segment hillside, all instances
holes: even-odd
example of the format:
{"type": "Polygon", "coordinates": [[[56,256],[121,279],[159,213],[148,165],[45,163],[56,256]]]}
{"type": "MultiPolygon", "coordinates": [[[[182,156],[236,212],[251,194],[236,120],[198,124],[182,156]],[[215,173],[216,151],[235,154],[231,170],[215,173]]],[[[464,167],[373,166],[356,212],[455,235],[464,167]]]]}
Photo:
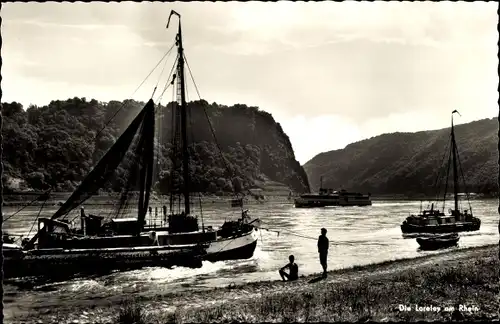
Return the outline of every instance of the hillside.
{"type": "MultiPolygon", "coordinates": [[[[50,187],[58,191],[72,191],[104,154],[142,107],[144,103],[128,100],[124,102],[113,101],[106,103],[79,98],[62,101],[52,101],[49,105],[41,107],[30,106],[26,111],[19,103],[4,103],[2,109],[4,120],[3,132],[4,138],[4,161],[5,171],[4,182],[6,192],[18,189],[43,190],[50,187]],[[100,131],[120,107],[123,107],[101,133],[100,131]]],[[[230,107],[198,101],[188,103],[191,129],[189,131],[190,153],[193,158],[191,165],[193,191],[220,194],[234,190],[232,186],[238,186],[237,190],[253,188],[263,181],[277,181],[296,192],[309,192],[309,184],[304,170],[296,160],[288,137],[270,114],[256,108],[238,104],[230,107]],[[211,120],[218,143],[224,157],[225,164],[218,150],[205,115],[205,110],[211,120]]],[[[157,108],[158,144],[154,146],[159,155],[159,171],[155,178],[155,188],[161,193],[166,193],[168,189],[171,145],[171,110],[169,106],[157,108]]]]}
{"type": "MultiPolygon", "coordinates": [[[[432,195],[436,193],[434,187],[439,170],[445,175],[443,160],[447,148],[450,135],[450,128],[431,131],[422,131],[414,133],[397,133],[385,134],[351,144],[342,149],[319,154],[304,165],[312,190],[317,190],[320,184],[320,176],[323,176],[323,186],[334,188],[342,187],[347,190],[354,190],[379,194],[421,194],[432,195]]],[[[455,126],[456,139],[460,158],[466,181],[468,192],[491,193],[498,190],[497,178],[498,174],[498,120],[494,118],[481,120],[455,126]]]]}

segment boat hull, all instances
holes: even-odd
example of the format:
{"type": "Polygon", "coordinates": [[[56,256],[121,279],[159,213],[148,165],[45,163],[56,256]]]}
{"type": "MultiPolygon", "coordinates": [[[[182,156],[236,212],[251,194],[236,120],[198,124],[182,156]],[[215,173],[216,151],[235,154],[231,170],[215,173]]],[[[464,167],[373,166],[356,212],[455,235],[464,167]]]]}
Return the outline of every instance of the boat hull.
{"type": "Polygon", "coordinates": [[[458,235],[454,235],[452,236],[439,237],[421,238],[417,238],[416,240],[419,245],[421,250],[435,250],[447,248],[455,246],[457,246],[459,239],[458,235]]]}
{"type": "Polygon", "coordinates": [[[235,237],[226,238],[211,242],[206,255],[204,255],[203,259],[212,262],[228,260],[248,259],[252,257],[256,248],[258,239],[258,229],[254,229],[251,231],[235,237]]]}
{"type": "Polygon", "coordinates": [[[404,234],[417,233],[454,233],[459,232],[478,231],[481,225],[480,220],[476,222],[464,222],[449,224],[427,225],[419,225],[404,223],[401,225],[401,229],[404,234]]]}
{"type": "Polygon", "coordinates": [[[335,191],[332,189],[324,188],[320,187],[319,193],[303,194],[298,197],[293,201],[296,208],[312,208],[316,207],[339,206],[343,207],[352,206],[368,206],[372,205],[371,198],[371,194],[363,194],[356,192],[349,192],[345,190],[335,191]]]}
{"type": "Polygon", "coordinates": [[[181,266],[193,268],[201,268],[203,260],[215,262],[224,260],[247,259],[252,257],[256,247],[258,238],[258,221],[254,225],[232,222],[238,225],[234,228],[216,231],[210,229],[199,231],[176,233],[170,233],[166,231],[155,231],[143,232],[139,235],[128,235],[94,236],[66,238],[54,237],[49,235],[41,236],[42,245],[30,250],[23,250],[19,247],[3,244],[7,250],[6,265],[6,278],[31,276],[60,277],[82,274],[101,274],[116,270],[123,271],[148,267],[166,267],[181,266]]]}
{"type": "Polygon", "coordinates": [[[17,250],[7,251],[4,262],[4,278],[14,278],[36,276],[41,276],[56,279],[81,274],[102,274],[117,270],[123,271],[137,269],[144,267],[163,267],[170,268],[176,266],[181,266],[193,268],[201,268],[203,256],[206,252],[206,246],[193,246],[184,248],[162,247],[148,247],[97,249],[40,249],[27,251],[17,250]]]}
{"type": "Polygon", "coordinates": [[[296,199],[294,202],[294,206],[297,208],[315,208],[319,207],[338,206],[342,207],[355,206],[371,206],[373,202],[369,201],[352,201],[330,200],[314,200],[296,199]]]}

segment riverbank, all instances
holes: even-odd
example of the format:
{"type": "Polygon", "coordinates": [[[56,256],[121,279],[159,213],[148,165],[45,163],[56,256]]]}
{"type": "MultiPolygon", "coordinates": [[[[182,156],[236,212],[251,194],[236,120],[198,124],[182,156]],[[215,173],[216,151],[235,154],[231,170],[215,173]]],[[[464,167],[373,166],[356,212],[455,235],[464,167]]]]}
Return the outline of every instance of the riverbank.
{"type": "MultiPolygon", "coordinates": [[[[59,192],[55,193],[52,193],[48,199],[33,194],[4,195],[4,206],[9,207],[16,207],[21,208],[27,206],[61,206],[70,197],[71,193],[64,193],[59,192]]],[[[118,198],[116,195],[106,194],[102,194],[91,197],[82,206],[106,206],[115,205],[118,198]]],[[[202,200],[206,203],[228,203],[235,197],[230,195],[220,196],[212,194],[201,194],[202,200]]],[[[243,200],[247,203],[257,203],[267,201],[280,201],[287,200],[288,196],[272,196],[259,200],[248,196],[243,200]]],[[[150,205],[160,207],[164,204],[169,201],[170,197],[153,195],[150,200],[150,205]]],[[[197,199],[200,197],[197,194],[193,195],[193,199],[197,199]]]]}
{"type": "MultiPolygon", "coordinates": [[[[96,322],[100,323],[119,322],[117,317],[134,317],[146,323],[187,322],[230,322],[337,321],[355,321],[360,320],[385,321],[450,320],[452,316],[469,320],[487,320],[498,319],[498,295],[499,291],[498,274],[498,244],[482,247],[450,251],[411,259],[391,261],[329,272],[328,279],[320,280],[314,276],[301,277],[298,281],[289,283],[278,281],[258,282],[201,291],[186,291],[146,298],[129,296],[126,300],[122,295],[104,299],[80,300],[62,305],[56,301],[47,301],[42,304],[17,306],[15,311],[9,311],[5,322],[44,322],[77,323],[96,322]],[[452,306],[462,309],[459,313],[444,308],[452,306]],[[430,309],[415,309],[416,305],[430,309]]],[[[11,307],[8,301],[5,306],[7,310],[11,307]]]]}

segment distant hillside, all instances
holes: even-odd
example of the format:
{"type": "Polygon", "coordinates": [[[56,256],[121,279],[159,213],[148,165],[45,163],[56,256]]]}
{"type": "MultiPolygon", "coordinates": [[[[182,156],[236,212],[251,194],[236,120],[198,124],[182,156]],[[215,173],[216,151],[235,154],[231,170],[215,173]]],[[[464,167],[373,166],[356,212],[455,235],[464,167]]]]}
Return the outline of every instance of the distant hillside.
{"type": "MultiPolygon", "coordinates": [[[[77,98],[61,101],[52,101],[49,105],[41,107],[30,107],[25,111],[19,103],[3,103],[2,108],[4,119],[3,131],[4,141],[5,190],[26,189],[42,190],[51,187],[58,191],[72,191],[116,140],[144,103],[128,100],[124,102],[112,101],[107,103],[77,98]],[[98,133],[118,109],[124,107],[95,140],[98,133]]],[[[188,103],[191,127],[189,131],[190,143],[194,143],[190,152],[194,159],[191,164],[193,191],[221,194],[232,190],[235,183],[230,180],[233,175],[237,178],[236,183],[243,189],[253,188],[261,181],[278,181],[296,192],[309,192],[309,184],[304,170],[296,160],[288,137],[269,113],[240,104],[229,107],[203,101],[188,103]],[[227,165],[223,161],[215,143],[203,108],[206,109],[227,165]]],[[[171,111],[169,106],[158,109],[157,119],[161,148],[160,170],[154,187],[163,194],[167,191],[170,161],[171,111]]]]}
{"type": "MultiPolygon", "coordinates": [[[[304,165],[312,190],[317,190],[320,184],[320,176],[323,176],[323,183],[325,187],[338,188],[342,187],[347,190],[355,190],[377,194],[419,194],[434,195],[434,186],[439,169],[443,167],[443,157],[449,141],[450,128],[412,133],[397,133],[385,134],[351,144],[342,149],[319,154],[304,165]]],[[[498,175],[498,119],[492,118],[455,126],[456,139],[460,157],[469,192],[490,193],[498,191],[497,179],[498,175]]]]}

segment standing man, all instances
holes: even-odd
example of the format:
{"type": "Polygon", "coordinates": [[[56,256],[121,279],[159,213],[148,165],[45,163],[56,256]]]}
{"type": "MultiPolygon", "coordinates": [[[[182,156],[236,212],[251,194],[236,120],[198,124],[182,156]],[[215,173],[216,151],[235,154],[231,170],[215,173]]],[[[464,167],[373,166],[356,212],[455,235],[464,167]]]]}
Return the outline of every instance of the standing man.
{"type": "Polygon", "coordinates": [[[326,236],[327,230],[324,228],[321,229],[321,234],[318,239],[318,243],[317,243],[320,262],[323,268],[323,277],[326,278],[327,274],[327,258],[329,245],[329,241],[327,237],[326,236]]]}

